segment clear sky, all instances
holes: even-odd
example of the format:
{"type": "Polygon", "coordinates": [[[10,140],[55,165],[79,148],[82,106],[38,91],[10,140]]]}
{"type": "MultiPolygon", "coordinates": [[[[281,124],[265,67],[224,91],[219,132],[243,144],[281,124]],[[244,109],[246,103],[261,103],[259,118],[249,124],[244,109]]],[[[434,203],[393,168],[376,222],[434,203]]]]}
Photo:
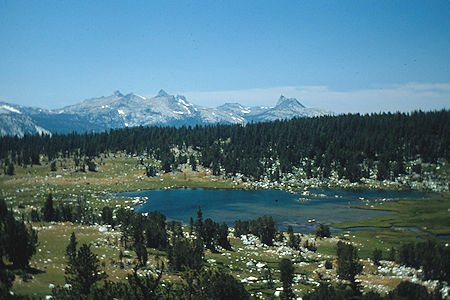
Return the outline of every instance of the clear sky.
{"type": "Polygon", "coordinates": [[[115,90],[150,96],[162,88],[171,93],[185,94],[191,102],[206,106],[215,106],[227,102],[240,102],[245,105],[273,105],[281,93],[288,97],[296,97],[307,106],[333,110],[338,112],[355,111],[365,112],[372,111],[450,108],[450,1],[280,1],[86,1],[44,1],[0,0],[0,101],[49,108],[56,108],[79,102],[87,98],[110,95],[115,90]]]}

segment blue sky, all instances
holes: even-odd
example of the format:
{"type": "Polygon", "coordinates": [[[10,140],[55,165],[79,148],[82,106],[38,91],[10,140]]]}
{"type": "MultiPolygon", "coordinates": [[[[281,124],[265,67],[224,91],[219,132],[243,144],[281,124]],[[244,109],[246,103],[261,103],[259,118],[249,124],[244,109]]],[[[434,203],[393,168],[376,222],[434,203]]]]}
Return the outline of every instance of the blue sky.
{"type": "Polygon", "coordinates": [[[246,105],[273,105],[281,92],[289,97],[296,97],[308,106],[328,109],[340,112],[353,111],[367,112],[372,111],[450,108],[450,5],[448,1],[46,1],[0,0],[0,100],[24,105],[55,108],[78,102],[88,98],[111,94],[115,89],[150,96],[162,88],[171,93],[185,94],[191,102],[206,106],[238,101],[246,105]]]}

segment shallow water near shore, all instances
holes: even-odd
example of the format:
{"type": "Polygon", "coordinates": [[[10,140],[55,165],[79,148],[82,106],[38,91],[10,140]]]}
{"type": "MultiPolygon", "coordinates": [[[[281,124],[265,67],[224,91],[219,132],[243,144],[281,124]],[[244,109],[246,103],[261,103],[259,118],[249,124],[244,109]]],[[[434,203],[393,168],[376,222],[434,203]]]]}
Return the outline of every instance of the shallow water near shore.
{"type": "Polygon", "coordinates": [[[295,232],[308,233],[314,233],[319,222],[326,224],[354,221],[387,214],[393,212],[368,210],[352,208],[354,206],[377,203],[394,199],[430,197],[430,194],[412,191],[360,190],[332,189],[315,188],[303,193],[299,192],[292,193],[279,190],[231,190],[197,189],[152,190],[118,193],[117,197],[148,197],[148,202],[135,207],[135,211],[144,213],[157,210],[167,216],[168,220],[176,220],[188,225],[190,217],[196,218],[197,207],[201,206],[204,219],[211,218],[216,222],[225,222],[231,227],[236,220],[252,220],[264,215],[273,216],[279,230],[286,230],[288,225],[292,225],[295,232]]]}

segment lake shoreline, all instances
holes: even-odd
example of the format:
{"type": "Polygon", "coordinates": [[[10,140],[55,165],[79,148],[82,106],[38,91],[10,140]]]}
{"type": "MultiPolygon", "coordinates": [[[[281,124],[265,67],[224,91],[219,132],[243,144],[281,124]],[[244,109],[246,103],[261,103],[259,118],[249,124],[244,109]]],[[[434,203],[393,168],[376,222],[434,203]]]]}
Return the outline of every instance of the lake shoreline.
{"type": "Polygon", "coordinates": [[[132,199],[136,200],[134,207],[137,212],[148,212],[157,210],[164,214],[171,220],[180,221],[187,225],[190,217],[195,217],[197,207],[201,206],[205,216],[210,216],[214,219],[232,226],[235,220],[251,220],[263,215],[269,215],[277,219],[277,224],[281,230],[286,230],[287,225],[293,226],[295,232],[304,233],[314,233],[318,223],[331,224],[355,221],[361,221],[366,218],[385,215],[394,213],[390,210],[367,210],[363,213],[356,213],[359,204],[368,201],[374,204],[387,198],[411,198],[424,197],[428,195],[417,192],[374,190],[324,189],[316,188],[306,191],[291,192],[275,189],[261,189],[257,190],[239,189],[223,189],[184,188],[180,189],[160,189],[133,191],[114,194],[115,197],[132,199]],[[190,209],[190,214],[185,211],[190,209]]]}

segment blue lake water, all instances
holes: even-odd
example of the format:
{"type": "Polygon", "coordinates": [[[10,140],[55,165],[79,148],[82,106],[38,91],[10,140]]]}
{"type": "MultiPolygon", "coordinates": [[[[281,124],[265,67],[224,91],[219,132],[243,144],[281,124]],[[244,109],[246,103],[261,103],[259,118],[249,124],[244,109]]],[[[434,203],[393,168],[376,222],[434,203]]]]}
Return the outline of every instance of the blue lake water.
{"type": "Polygon", "coordinates": [[[367,202],[372,203],[378,202],[382,199],[392,199],[430,197],[430,194],[409,191],[361,190],[331,189],[322,189],[318,188],[308,190],[313,194],[321,196],[302,195],[298,193],[293,194],[288,192],[277,190],[230,190],[196,189],[152,190],[129,192],[116,194],[120,197],[149,197],[147,202],[135,208],[136,212],[148,212],[156,210],[167,216],[168,220],[176,220],[188,225],[190,217],[196,218],[197,207],[201,206],[204,219],[211,218],[217,222],[225,222],[231,227],[235,220],[252,220],[264,215],[268,215],[273,217],[279,229],[286,230],[288,225],[292,225],[295,232],[310,233],[314,232],[318,222],[326,224],[353,221],[387,214],[391,212],[367,210],[353,208],[350,206],[363,205],[367,202]],[[307,223],[312,219],[316,219],[316,223],[307,223]]]}

